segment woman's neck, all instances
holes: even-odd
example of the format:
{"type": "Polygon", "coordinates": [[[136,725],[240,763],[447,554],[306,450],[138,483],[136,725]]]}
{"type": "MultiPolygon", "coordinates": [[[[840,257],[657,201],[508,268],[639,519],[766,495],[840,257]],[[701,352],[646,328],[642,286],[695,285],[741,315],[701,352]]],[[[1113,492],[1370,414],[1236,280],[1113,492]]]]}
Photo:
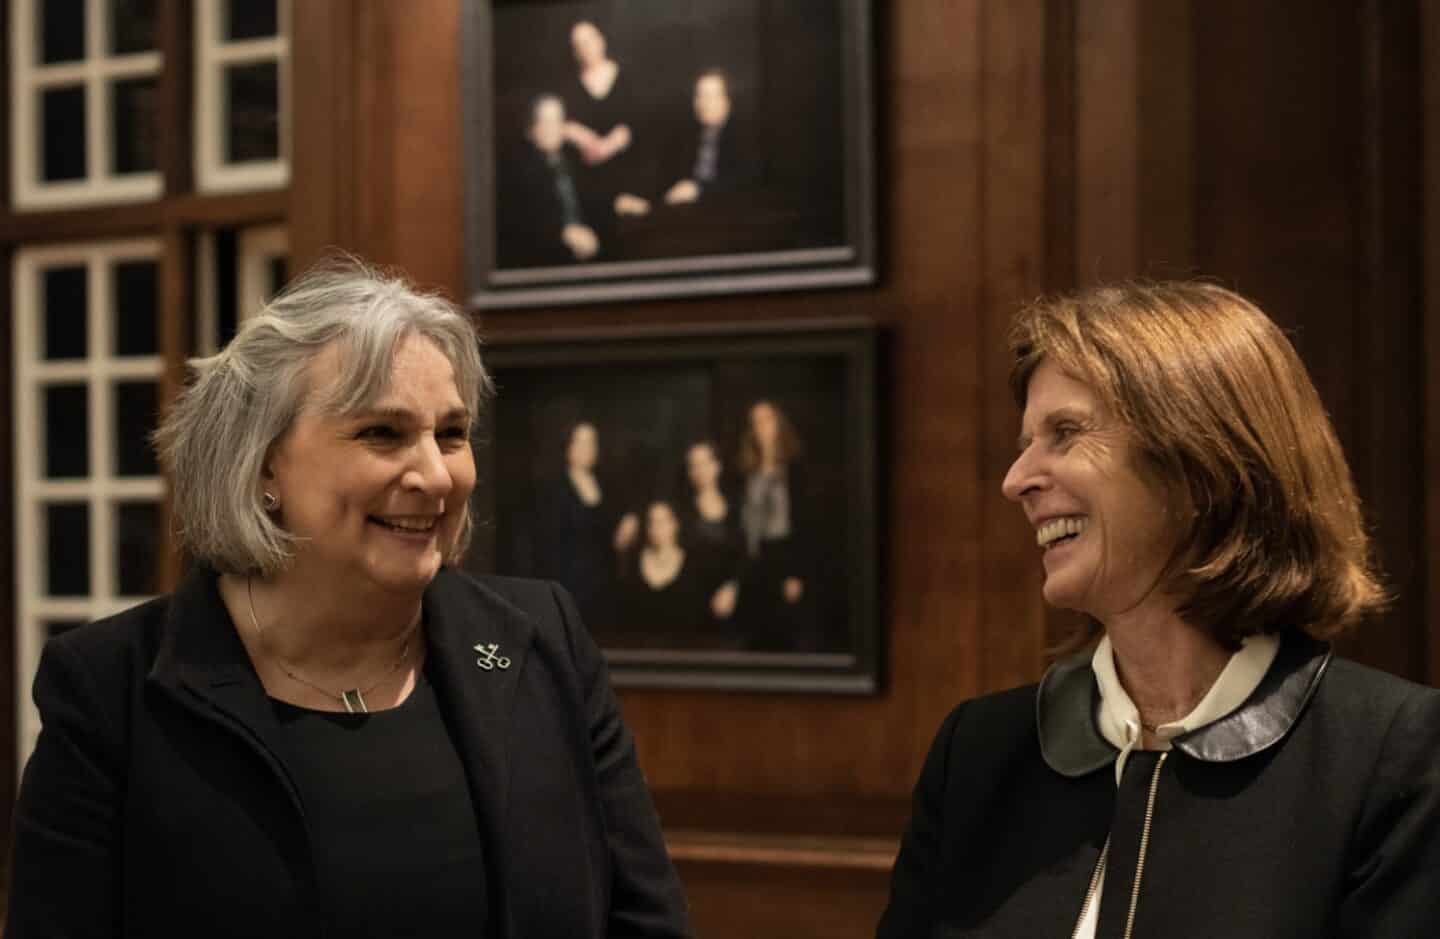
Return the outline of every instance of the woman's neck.
{"type": "Polygon", "coordinates": [[[568,475],[573,487],[582,503],[588,506],[593,506],[601,502],[602,494],[598,481],[592,468],[571,464],[568,470],[568,475]]]}
{"type": "Polygon", "coordinates": [[[661,589],[673,582],[678,576],[680,568],[684,561],[685,553],[676,543],[667,545],[648,545],[642,550],[640,568],[642,577],[652,589],[661,589]]]}
{"type": "Polygon", "coordinates": [[[608,96],[618,75],[618,65],[613,59],[607,58],[592,65],[582,68],[580,75],[581,82],[591,96],[598,99],[602,99],[608,96]]]}
{"type": "Polygon", "coordinates": [[[712,522],[723,520],[727,513],[728,505],[718,486],[713,484],[697,491],[695,499],[696,510],[701,517],[712,522]]]}
{"type": "Polygon", "coordinates": [[[1192,712],[1216,681],[1232,654],[1205,630],[1189,625],[1171,610],[1152,614],[1132,614],[1106,624],[1106,633],[1111,643],[1117,673],[1123,686],[1140,712],[1142,723],[1151,727],[1177,720],[1192,712]]]}
{"type": "Polygon", "coordinates": [[[292,570],[265,580],[224,575],[221,580],[221,592],[238,628],[248,641],[256,643],[264,653],[294,667],[303,667],[318,676],[349,674],[392,663],[407,638],[414,636],[421,616],[421,593],[347,587],[342,590],[317,587],[320,580],[292,570]]]}

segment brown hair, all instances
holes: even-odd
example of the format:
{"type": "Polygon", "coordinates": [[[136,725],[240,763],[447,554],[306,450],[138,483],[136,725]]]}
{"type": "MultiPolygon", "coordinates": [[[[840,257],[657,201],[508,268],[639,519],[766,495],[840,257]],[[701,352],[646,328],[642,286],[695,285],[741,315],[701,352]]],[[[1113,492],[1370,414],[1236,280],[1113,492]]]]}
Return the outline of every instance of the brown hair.
{"type": "MultiPolygon", "coordinates": [[[[1032,373],[1044,359],[1089,386],[1132,435],[1141,461],[1193,514],[1164,575],[1169,590],[1183,599],[1177,612],[1233,649],[1244,636],[1294,629],[1321,639],[1334,637],[1389,600],[1379,582],[1352,477],[1330,421],[1304,366],[1284,333],[1253,304],[1229,290],[1205,282],[1107,285],[1036,303],[1017,314],[1010,331],[1011,389],[1023,410],[1032,373]]],[[[1090,637],[1100,624],[1090,621],[1090,637]]]]}
{"type": "Polygon", "coordinates": [[[762,461],[760,446],[753,429],[753,411],[762,405],[769,407],[775,415],[777,424],[776,459],[783,467],[802,455],[803,448],[798,434],[785,412],[770,399],[758,399],[747,409],[744,429],[741,436],[738,463],[741,472],[748,474],[760,469],[762,461]]]}

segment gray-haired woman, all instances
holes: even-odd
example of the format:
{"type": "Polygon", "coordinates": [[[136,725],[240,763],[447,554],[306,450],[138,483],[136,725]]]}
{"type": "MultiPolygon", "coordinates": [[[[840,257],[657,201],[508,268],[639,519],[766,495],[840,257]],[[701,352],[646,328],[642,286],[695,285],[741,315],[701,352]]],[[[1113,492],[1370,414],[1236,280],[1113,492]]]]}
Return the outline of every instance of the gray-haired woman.
{"type": "Polygon", "coordinates": [[[357,263],[344,262],[308,273],[248,324],[223,353],[194,363],[196,374],[156,437],[172,476],[181,541],[198,562],[175,593],[50,642],[34,682],[44,727],[20,788],[7,936],[492,936],[680,936],[688,933],[683,898],[600,656],[563,589],[539,582],[472,578],[452,569],[471,531],[467,500],[476,480],[469,428],[490,388],[472,326],[451,304],[357,263]]]}

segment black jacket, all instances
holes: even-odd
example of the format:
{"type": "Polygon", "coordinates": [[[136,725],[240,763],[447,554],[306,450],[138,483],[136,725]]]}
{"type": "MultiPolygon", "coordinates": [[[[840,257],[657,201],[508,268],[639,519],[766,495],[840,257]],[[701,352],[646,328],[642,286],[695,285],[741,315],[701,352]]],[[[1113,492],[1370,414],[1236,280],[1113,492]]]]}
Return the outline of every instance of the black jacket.
{"type": "MultiPolygon", "coordinates": [[[[24,776],[18,801],[7,937],[327,936],[317,896],[304,812],[290,777],[270,745],[277,720],[221,601],[213,571],[190,574],[176,593],[59,637],[46,646],[33,689],[44,727],[24,776]]],[[[429,674],[466,774],[486,850],[489,923],[476,925],[488,937],[679,937],[688,933],[683,897],[600,656],[563,591],[542,582],[498,578],[476,579],[445,568],[426,591],[424,602],[429,674]],[[474,645],[496,643],[509,668],[481,669],[474,645]]]]}
{"type": "Polygon", "coordinates": [[[1162,765],[1154,753],[1133,753],[1117,790],[1113,748],[1100,736],[1093,719],[1098,692],[1086,657],[1059,663],[1036,685],[978,699],[959,705],[943,724],[916,788],[913,817],[893,873],[891,899],[877,932],[880,939],[967,937],[1071,937],[1101,848],[1111,837],[1097,939],[1121,939],[1134,895],[1133,939],[1267,939],[1333,937],[1404,939],[1440,935],[1440,693],[1330,656],[1325,646],[1292,636],[1251,698],[1233,714],[1177,739],[1162,765]],[[1147,800],[1153,782],[1155,795],[1140,889],[1133,895],[1147,800]]]}

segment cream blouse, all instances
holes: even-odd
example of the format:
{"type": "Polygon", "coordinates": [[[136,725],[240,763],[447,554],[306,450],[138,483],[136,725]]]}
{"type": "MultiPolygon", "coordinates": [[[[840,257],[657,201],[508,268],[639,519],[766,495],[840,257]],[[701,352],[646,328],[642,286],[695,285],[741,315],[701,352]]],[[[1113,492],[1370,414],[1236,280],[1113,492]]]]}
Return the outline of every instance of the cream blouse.
{"type": "MultiPolygon", "coordinates": [[[[1156,750],[1170,750],[1170,740],[1223,718],[1243,704],[1259,685],[1279,650],[1280,642],[1276,635],[1249,636],[1230,660],[1202,699],[1190,713],[1176,721],[1157,726],[1155,734],[1159,741],[1156,750]]],[[[1115,763],[1115,776],[1118,787],[1129,754],[1142,745],[1142,728],[1138,709],[1124,689],[1116,671],[1111,643],[1107,635],[1099,643],[1092,657],[1092,667],[1100,692],[1096,710],[1096,722],[1103,737],[1120,751],[1115,763]]],[[[1093,901],[1083,911],[1074,934],[1075,939],[1095,939],[1104,879],[1103,869],[1097,879],[1093,901]]]]}

